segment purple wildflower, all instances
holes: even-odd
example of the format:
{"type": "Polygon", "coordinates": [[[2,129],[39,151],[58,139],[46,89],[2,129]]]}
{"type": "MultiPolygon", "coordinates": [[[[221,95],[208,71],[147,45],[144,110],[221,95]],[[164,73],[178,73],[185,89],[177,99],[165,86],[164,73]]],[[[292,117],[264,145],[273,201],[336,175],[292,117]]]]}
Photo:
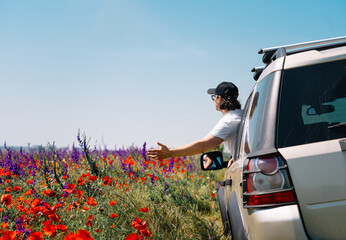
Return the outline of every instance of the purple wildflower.
{"type": "Polygon", "coordinates": [[[80,130],[78,130],[77,139],[80,145],[82,146],[83,144],[83,142],[80,137],[80,130]]]}
{"type": "Polygon", "coordinates": [[[166,182],[165,184],[163,195],[164,194],[166,193],[167,195],[169,194],[165,192],[168,190],[168,184],[166,182]]]}
{"type": "Polygon", "coordinates": [[[146,153],[146,142],[144,142],[142,150],[142,156],[145,161],[147,160],[146,153]]]}
{"type": "Polygon", "coordinates": [[[20,218],[16,219],[16,230],[20,232],[25,234],[26,230],[25,227],[22,226],[22,222],[20,218]]]}
{"type": "Polygon", "coordinates": [[[152,184],[153,187],[155,183],[154,177],[155,178],[154,174],[153,173],[150,179],[150,180],[152,184]]]}
{"type": "MultiPolygon", "coordinates": [[[[65,198],[70,194],[68,192],[64,191],[62,195],[63,198],[65,198]]],[[[68,189],[68,183],[67,180],[63,186],[63,189],[68,189]]]]}
{"type": "Polygon", "coordinates": [[[79,150],[74,146],[74,144],[73,142],[72,149],[71,158],[73,162],[78,164],[80,160],[80,156],[81,154],[79,150]]]}

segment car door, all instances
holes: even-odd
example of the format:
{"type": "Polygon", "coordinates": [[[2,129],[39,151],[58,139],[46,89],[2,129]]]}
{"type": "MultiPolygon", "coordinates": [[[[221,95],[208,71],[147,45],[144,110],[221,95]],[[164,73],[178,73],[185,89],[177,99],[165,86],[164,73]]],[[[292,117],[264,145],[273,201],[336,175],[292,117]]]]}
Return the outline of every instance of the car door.
{"type": "Polygon", "coordinates": [[[281,155],[286,159],[301,213],[306,229],[312,239],[346,239],[346,146],[346,59],[337,61],[328,62],[285,70],[283,79],[278,128],[278,149],[281,155]]]}

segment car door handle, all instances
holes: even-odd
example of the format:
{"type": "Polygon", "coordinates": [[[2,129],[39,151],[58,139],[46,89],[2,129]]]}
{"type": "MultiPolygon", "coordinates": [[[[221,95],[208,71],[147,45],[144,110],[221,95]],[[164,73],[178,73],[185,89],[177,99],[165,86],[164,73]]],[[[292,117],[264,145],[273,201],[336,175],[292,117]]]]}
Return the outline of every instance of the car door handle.
{"type": "Polygon", "coordinates": [[[342,152],[343,151],[346,151],[346,139],[342,139],[344,140],[340,140],[339,143],[341,147],[342,152]]]}
{"type": "Polygon", "coordinates": [[[228,179],[226,180],[225,181],[225,185],[230,185],[231,187],[232,183],[232,179],[228,179]]]}

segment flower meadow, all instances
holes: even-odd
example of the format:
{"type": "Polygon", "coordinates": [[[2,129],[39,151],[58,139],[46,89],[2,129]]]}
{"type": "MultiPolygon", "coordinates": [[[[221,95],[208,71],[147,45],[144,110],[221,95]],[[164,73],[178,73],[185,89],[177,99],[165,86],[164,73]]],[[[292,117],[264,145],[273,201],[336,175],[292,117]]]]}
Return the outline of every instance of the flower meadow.
{"type": "Polygon", "coordinates": [[[124,239],[128,240],[143,239],[221,239],[222,230],[216,195],[218,184],[214,173],[201,171],[198,159],[194,157],[173,158],[157,161],[150,160],[146,156],[146,144],[141,148],[133,146],[127,149],[107,150],[89,146],[85,135],[81,138],[78,132],[78,147],[66,148],[56,148],[54,144],[49,144],[36,150],[13,150],[5,145],[4,150],[0,152],[0,239],[62,239],[66,240],[79,239],[124,239]]]}

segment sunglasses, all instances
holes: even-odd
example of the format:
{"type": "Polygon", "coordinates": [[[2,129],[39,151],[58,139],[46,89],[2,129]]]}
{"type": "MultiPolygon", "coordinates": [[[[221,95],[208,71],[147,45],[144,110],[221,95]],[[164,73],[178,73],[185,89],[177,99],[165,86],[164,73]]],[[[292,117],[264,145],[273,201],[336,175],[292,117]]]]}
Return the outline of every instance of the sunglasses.
{"type": "Polygon", "coordinates": [[[217,95],[211,95],[211,98],[214,102],[214,98],[215,99],[217,95]]]}

